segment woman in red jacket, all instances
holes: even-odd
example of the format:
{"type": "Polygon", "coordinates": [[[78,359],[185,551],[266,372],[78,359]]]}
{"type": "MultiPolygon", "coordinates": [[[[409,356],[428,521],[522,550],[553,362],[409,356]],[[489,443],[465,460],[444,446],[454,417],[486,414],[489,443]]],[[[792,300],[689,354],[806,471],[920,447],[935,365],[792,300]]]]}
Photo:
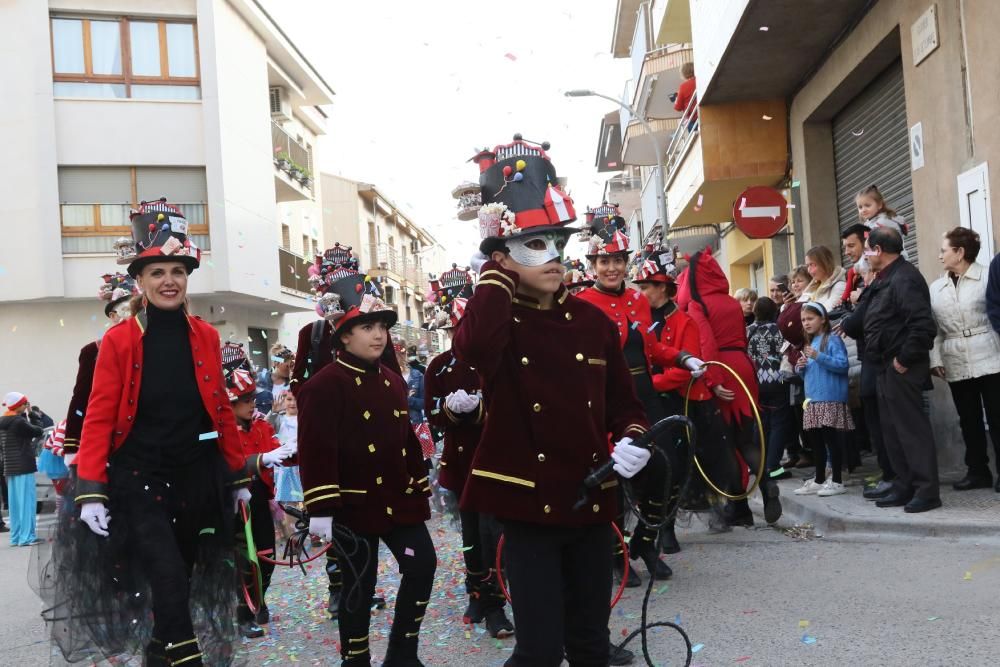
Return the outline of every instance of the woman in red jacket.
{"type": "MultiPolygon", "coordinates": [[[[636,396],[642,404],[649,424],[653,424],[669,415],[651,381],[654,367],[667,368],[677,366],[697,371],[702,362],[688,352],[669,347],[659,341],[655,335],[649,303],[640,291],[626,287],[626,265],[630,253],[628,237],[624,233],[625,221],[618,213],[618,206],[605,203],[596,209],[588,209],[587,216],[591,229],[591,244],[587,255],[596,277],[595,285],[578,293],[577,297],[597,306],[615,323],[624,355],[630,371],[636,396]]],[[[663,460],[653,456],[641,500],[645,514],[655,522],[662,511],[664,475],[663,460]]],[[[630,557],[642,559],[651,575],[658,579],[668,579],[673,573],[660,558],[659,540],[645,540],[643,531],[637,531],[641,538],[630,542],[630,557]]],[[[628,586],[637,586],[641,583],[634,571],[630,571],[628,586]]],[[[660,445],[673,460],[672,443],[660,441],[660,445]]],[[[621,575],[623,568],[623,554],[618,554],[616,567],[621,575]]]]}
{"type": "Polygon", "coordinates": [[[69,661],[100,654],[110,656],[144,650],[145,665],[223,665],[232,661],[237,580],[232,563],[234,501],[250,497],[243,485],[244,461],[223,378],[218,332],[185,310],[188,274],[199,266],[199,250],[186,239],[187,223],[178,209],[162,200],[143,205],[131,215],[135,245],[119,241],[115,248],[144,293],[144,309],[137,316],[109,329],[100,347],[77,460],[78,474],[76,501],[81,507],[79,519],[67,525],[58,538],[66,543],[53,565],[56,606],[53,637],[69,661]],[[192,621],[192,606],[197,617],[205,619],[196,630],[192,621]]]}

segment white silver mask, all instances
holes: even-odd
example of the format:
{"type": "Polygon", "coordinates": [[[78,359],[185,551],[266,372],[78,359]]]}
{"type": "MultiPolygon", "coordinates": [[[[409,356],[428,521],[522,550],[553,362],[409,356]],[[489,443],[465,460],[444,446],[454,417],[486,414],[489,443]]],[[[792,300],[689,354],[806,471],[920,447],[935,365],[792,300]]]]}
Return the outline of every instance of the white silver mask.
{"type": "Polygon", "coordinates": [[[567,237],[566,233],[550,232],[543,232],[512,239],[505,242],[510,256],[515,262],[525,266],[541,266],[553,260],[562,261],[564,249],[567,242],[567,237]]]}

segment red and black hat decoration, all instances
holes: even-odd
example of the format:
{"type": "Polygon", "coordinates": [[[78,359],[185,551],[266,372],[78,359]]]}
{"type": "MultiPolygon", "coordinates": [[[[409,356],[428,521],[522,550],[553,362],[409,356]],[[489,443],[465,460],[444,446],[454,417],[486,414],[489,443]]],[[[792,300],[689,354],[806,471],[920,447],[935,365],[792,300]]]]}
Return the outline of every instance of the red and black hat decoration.
{"type": "Polygon", "coordinates": [[[626,232],[626,221],[620,214],[618,204],[604,202],[599,206],[592,209],[588,207],[586,214],[587,227],[580,235],[585,239],[589,239],[587,258],[592,259],[598,256],[630,252],[628,236],[626,232]]]}
{"type": "Polygon", "coordinates": [[[470,267],[460,268],[454,262],[451,268],[441,274],[440,278],[431,277],[428,300],[436,306],[431,320],[427,323],[429,329],[447,329],[456,326],[464,314],[467,301],[472,296],[473,286],[473,279],[470,267]]]}
{"type": "Polygon", "coordinates": [[[226,342],[221,349],[222,363],[228,397],[231,403],[242,399],[254,396],[256,392],[256,386],[252,367],[241,344],[226,342]]]}
{"type": "Polygon", "coordinates": [[[113,274],[104,274],[99,289],[98,297],[106,303],[104,309],[105,315],[109,317],[114,309],[120,304],[140,293],[137,283],[132,276],[117,272],[113,274]]]}
{"type": "Polygon", "coordinates": [[[314,263],[308,269],[310,283],[316,296],[316,311],[318,315],[332,322],[343,316],[344,311],[340,304],[340,295],[332,290],[333,285],[340,280],[358,275],[359,264],[357,257],[353,254],[351,246],[342,245],[338,241],[334,246],[324,251],[323,255],[317,255],[314,263]]]}
{"type": "Polygon", "coordinates": [[[152,202],[142,201],[138,209],[130,210],[130,219],[132,227],[132,238],[124,237],[118,239],[114,245],[118,265],[128,265],[128,274],[134,278],[148,264],[159,261],[181,261],[189,273],[200,266],[201,250],[188,239],[188,222],[178,207],[168,203],[164,196],[158,200],[152,202]]]}
{"type": "Polygon", "coordinates": [[[496,239],[508,239],[518,236],[553,230],[576,231],[565,226],[577,219],[572,200],[563,190],[553,165],[546,152],[551,147],[547,141],[538,144],[524,140],[520,134],[515,134],[511,143],[482,150],[470,159],[478,164],[480,172],[479,184],[482,205],[477,212],[483,244],[480,249],[494,245],[485,241],[496,239]]]}
{"type": "Polygon", "coordinates": [[[649,252],[643,251],[644,258],[639,265],[633,282],[637,284],[650,283],[675,283],[677,271],[676,264],[676,249],[661,247],[649,252]]]}
{"type": "Polygon", "coordinates": [[[565,270],[563,282],[567,290],[574,292],[594,285],[595,279],[590,275],[585,264],[580,259],[568,259],[562,263],[565,270]]]}
{"type": "Polygon", "coordinates": [[[337,336],[347,325],[372,321],[382,321],[390,328],[399,320],[396,311],[389,307],[383,299],[383,291],[378,279],[356,271],[335,280],[326,290],[320,300],[329,299],[330,303],[335,305],[335,310],[324,316],[334,325],[334,335],[337,336]]]}
{"type": "Polygon", "coordinates": [[[482,205],[481,189],[479,184],[470,181],[466,181],[455,187],[452,191],[452,196],[457,200],[457,207],[458,211],[457,216],[459,220],[464,221],[476,220],[480,209],[482,205]]]}

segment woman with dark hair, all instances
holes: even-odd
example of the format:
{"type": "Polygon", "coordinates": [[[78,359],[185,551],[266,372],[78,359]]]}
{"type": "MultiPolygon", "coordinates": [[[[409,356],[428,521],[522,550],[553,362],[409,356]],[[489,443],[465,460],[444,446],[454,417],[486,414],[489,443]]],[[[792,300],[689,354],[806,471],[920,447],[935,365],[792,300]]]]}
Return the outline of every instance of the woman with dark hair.
{"type": "Polygon", "coordinates": [[[186,237],[187,223],[178,209],[162,200],[142,205],[131,216],[134,240],[120,239],[115,248],[143,293],[143,311],[107,331],[99,350],[76,463],[78,471],[75,500],[80,507],[79,521],[69,519],[60,529],[55,555],[42,586],[53,595],[53,637],[69,662],[98,654],[110,657],[144,650],[144,665],[225,665],[232,661],[237,578],[233,562],[233,520],[237,501],[250,499],[243,474],[244,462],[222,371],[219,336],[215,329],[186,311],[187,276],[199,266],[200,252],[186,237]]]}
{"type": "MultiPolygon", "coordinates": [[[[990,327],[986,305],[987,269],[976,261],[981,247],[979,235],[966,227],[956,227],[943,235],[939,258],[946,273],[930,286],[931,305],[938,329],[930,361],[932,374],[947,381],[959,416],[962,434],[966,447],[965,461],[967,468],[966,476],[952,486],[959,491],[990,487],[993,483],[986,443],[986,436],[982,416],[984,407],[995,454],[995,462],[1000,462],[1000,335],[990,327]]],[[[1000,477],[994,489],[1000,493],[1000,477]]]]}

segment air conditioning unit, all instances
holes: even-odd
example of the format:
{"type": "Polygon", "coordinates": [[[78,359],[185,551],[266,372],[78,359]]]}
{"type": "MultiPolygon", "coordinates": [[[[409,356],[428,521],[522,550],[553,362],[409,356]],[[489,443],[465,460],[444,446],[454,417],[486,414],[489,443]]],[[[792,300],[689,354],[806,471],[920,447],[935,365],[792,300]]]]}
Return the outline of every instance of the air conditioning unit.
{"type": "Polygon", "coordinates": [[[292,109],[288,94],[285,88],[280,86],[274,86],[269,88],[270,111],[272,119],[279,120],[292,120],[292,109]]]}

